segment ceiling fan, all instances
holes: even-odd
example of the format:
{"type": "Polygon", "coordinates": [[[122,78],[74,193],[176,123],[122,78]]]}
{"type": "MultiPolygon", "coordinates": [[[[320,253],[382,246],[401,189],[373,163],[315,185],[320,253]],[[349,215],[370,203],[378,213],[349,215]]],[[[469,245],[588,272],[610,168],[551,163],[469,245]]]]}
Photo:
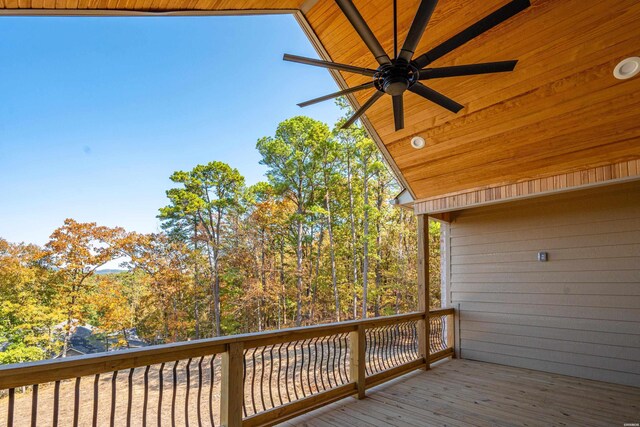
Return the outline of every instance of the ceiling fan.
{"type": "Polygon", "coordinates": [[[370,88],[378,89],[341,127],[348,128],[370,107],[385,94],[392,96],[394,119],[396,131],[404,128],[403,94],[407,90],[420,96],[455,113],[459,112],[464,106],[425,85],[421,82],[430,79],[512,71],[515,67],[517,60],[473,64],[433,68],[426,68],[429,64],[488,30],[508,19],[530,6],[530,0],[514,0],[427,52],[413,59],[414,53],[435,8],[438,0],[422,0],[400,51],[398,53],[397,27],[397,0],[393,1],[394,17],[394,54],[391,60],[351,0],[335,0],[340,8],[380,65],[377,69],[359,67],[287,54],[284,55],[284,60],[341,71],[359,74],[371,77],[373,81],[298,104],[302,107],[370,88]]]}

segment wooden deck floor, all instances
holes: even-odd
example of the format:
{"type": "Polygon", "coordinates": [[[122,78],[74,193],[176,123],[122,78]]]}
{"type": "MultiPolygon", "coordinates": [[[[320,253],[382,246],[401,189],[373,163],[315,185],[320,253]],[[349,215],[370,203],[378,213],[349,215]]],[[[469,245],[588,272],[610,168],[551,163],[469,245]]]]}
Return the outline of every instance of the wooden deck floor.
{"type": "Polygon", "coordinates": [[[291,420],[283,425],[292,426],[461,426],[623,426],[640,422],[640,388],[624,386],[487,363],[464,360],[453,360],[443,363],[429,371],[416,371],[367,391],[367,398],[359,401],[353,398],[348,398],[291,420]]]}

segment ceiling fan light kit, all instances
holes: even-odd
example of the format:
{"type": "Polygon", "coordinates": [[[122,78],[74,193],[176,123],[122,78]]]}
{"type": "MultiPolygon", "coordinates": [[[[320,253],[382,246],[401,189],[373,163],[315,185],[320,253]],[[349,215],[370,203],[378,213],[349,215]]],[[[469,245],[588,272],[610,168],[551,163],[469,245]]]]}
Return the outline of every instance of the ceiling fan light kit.
{"type": "Polygon", "coordinates": [[[522,11],[530,6],[529,0],[513,0],[505,5],[429,51],[414,58],[415,50],[437,5],[437,0],[422,0],[417,11],[402,47],[398,53],[397,22],[397,0],[393,0],[394,50],[393,58],[389,57],[351,0],[334,0],[375,58],[379,65],[377,69],[360,67],[286,54],[284,60],[346,72],[354,73],[371,77],[372,81],[298,104],[302,107],[370,88],[376,89],[373,95],[343,124],[342,128],[350,127],[369,108],[385,94],[392,97],[395,130],[404,129],[404,93],[408,91],[424,98],[454,113],[459,112],[464,106],[425,85],[421,82],[430,79],[514,71],[517,60],[431,68],[425,68],[434,61],[522,11]]]}

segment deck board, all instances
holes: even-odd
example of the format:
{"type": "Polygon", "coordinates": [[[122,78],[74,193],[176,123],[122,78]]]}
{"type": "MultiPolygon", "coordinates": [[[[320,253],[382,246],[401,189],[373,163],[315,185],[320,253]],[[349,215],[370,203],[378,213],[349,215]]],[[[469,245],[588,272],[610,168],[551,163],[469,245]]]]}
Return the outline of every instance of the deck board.
{"type": "Polygon", "coordinates": [[[416,371],[367,391],[367,398],[359,401],[354,398],[348,398],[291,420],[281,425],[350,427],[369,426],[530,426],[548,425],[565,426],[609,426],[640,422],[640,388],[612,384],[544,372],[468,360],[452,360],[440,364],[429,371],[416,371]]]}

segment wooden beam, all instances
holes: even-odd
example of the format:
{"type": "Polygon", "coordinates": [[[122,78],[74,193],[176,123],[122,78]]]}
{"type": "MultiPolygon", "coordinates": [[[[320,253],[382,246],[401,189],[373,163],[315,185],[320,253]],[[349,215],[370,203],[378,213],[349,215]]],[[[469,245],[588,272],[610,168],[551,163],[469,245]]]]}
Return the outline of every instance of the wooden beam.
{"type": "Polygon", "coordinates": [[[357,398],[361,399],[365,397],[366,383],[365,356],[365,352],[366,338],[364,325],[359,325],[356,331],[350,333],[350,378],[352,382],[356,382],[357,386],[357,398]]]}
{"type": "Polygon", "coordinates": [[[244,419],[243,423],[243,427],[272,426],[329,404],[349,396],[355,392],[357,388],[356,384],[352,382],[331,389],[326,391],[311,395],[289,403],[255,414],[244,419]]]}
{"type": "Polygon", "coordinates": [[[244,399],[244,393],[243,362],[244,356],[242,343],[231,343],[228,347],[228,351],[222,354],[221,379],[220,406],[220,425],[228,427],[242,427],[242,407],[244,399]]]}
{"type": "Polygon", "coordinates": [[[425,318],[418,322],[418,339],[420,356],[426,361],[424,369],[429,370],[429,324],[429,310],[430,304],[429,281],[429,219],[428,215],[418,215],[418,231],[417,235],[418,245],[418,311],[425,313],[425,318]]]}

